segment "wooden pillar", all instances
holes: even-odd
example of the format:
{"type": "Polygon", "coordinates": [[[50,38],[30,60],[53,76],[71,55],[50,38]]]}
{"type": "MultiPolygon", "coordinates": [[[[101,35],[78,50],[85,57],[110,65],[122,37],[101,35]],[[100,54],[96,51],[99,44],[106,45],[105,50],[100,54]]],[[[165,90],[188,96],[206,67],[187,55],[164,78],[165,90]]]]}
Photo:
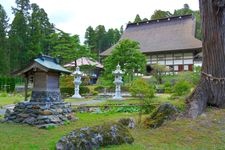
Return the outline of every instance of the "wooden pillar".
{"type": "Polygon", "coordinates": [[[26,73],[25,78],[25,101],[29,100],[28,99],[28,93],[27,95],[28,91],[28,87],[29,77],[26,73]]]}

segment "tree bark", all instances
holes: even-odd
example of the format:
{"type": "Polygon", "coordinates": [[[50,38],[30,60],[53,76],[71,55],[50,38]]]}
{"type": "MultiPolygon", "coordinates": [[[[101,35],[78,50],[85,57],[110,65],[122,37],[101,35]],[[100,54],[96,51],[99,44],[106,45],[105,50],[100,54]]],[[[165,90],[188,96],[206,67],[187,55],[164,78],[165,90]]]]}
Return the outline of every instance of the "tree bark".
{"type": "Polygon", "coordinates": [[[200,9],[202,22],[203,38],[203,59],[201,79],[199,84],[187,100],[188,107],[187,112],[188,117],[194,118],[201,114],[205,109],[208,105],[215,106],[221,108],[225,108],[225,0],[199,0],[200,4],[200,9]]]}

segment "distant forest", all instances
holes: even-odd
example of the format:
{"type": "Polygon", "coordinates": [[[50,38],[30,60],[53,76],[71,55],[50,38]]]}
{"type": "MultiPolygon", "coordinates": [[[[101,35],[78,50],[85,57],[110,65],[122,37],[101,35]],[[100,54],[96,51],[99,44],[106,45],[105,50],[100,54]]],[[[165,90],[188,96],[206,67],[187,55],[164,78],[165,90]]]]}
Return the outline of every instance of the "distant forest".
{"type": "MultiPolygon", "coordinates": [[[[66,63],[74,60],[80,57],[85,56],[91,57],[97,59],[99,58],[99,53],[107,49],[113,45],[118,42],[123,32],[123,26],[119,29],[115,29],[111,28],[107,30],[104,25],[99,25],[95,28],[89,26],[86,30],[85,35],[85,39],[84,44],[80,44],[80,40],[78,35],[72,35],[63,31],[59,29],[55,28],[54,24],[50,22],[47,14],[44,9],[39,7],[38,5],[34,3],[30,4],[29,0],[16,0],[16,6],[13,10],[14,18],[11,24],[8,23],[9,19],[2,5],[0,3],[0,72],[0,76],[10,75],[14,71],[20,69],[28,64],[32,60],[36,57],[41,54],[51,55],[52,56],[61,58],[61,63],[66,63]]],[[[183,8],[176,10],[172,14],[168,11],[156,10],[152,16],[148,19],[158,19],[166,17],[189,14],[192,14],[196,17],[197,23],[196,37],[201,39],[200,18],[199,11],[192,11],[186,3],[183,8]]],[[[143,21],[148,20],[145,18],[143,19],[137,14],[133,22],[143,21]]]]}

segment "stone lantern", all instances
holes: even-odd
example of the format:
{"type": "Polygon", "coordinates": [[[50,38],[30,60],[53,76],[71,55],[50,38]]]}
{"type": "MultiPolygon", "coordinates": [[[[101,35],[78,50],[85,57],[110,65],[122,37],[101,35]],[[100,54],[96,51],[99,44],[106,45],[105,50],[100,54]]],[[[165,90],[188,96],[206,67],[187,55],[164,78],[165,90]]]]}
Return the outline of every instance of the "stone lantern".
{"type": "Polygon", "coordinates": [[[118,64],[116,69],[117,70],[113,71],[114,77],[115,75],[115,79],[113,83],[116,85],[115,94],[113,98],[114,99],[122,99],[121,92],[121,84],[123,83],[122,79],[122,75],[125,73],[120,69],[120,65],[118,64]]]}
{"type": "Polygon", "coordinates": [[[74,92],[74,96],[73,94],[72,98],[82,98],[80,94],[79,93],[79,87],[82,82],[81,80],[82,72],[81,72],[79,67],[77,66],[75,71],[73,72],[74,78],[74,86],[75,84],[74,92]]]}
{"type": "Polygon", "coordinates": [[[24,76],[26,80],[25,85],[25,102],[20,102],[16,104],[12,112],[6,111],[5,117],[5,121],[12,122],[21,123],[25,123],[30,125],[34,125],[40,127],[46,127],[50,125],[60,125],[64,123],[64,122],[73,118],[72,110],[69,103],[64,102],[61,97],[59,85],[59,78],[62,73],[66,74],[70,74],[72,73],[59,65],[59,60],[46,55],[42,55],[35,59],[34,59],[32,63],[25,68],[14,73],[16,75],[24,76]],[[31,77],[33,80],[33,85],[32,92],[30,100],[27,99],[27,92],[28,82],[31,77]]]}

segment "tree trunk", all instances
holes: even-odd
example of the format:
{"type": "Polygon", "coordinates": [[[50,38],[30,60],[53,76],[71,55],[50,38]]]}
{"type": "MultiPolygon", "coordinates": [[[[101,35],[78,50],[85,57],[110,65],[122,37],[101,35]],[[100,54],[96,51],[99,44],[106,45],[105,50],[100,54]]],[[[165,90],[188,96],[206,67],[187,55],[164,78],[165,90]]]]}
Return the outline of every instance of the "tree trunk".
{"type": "Polygon", "coordinates": [[[199,0],[200,4],[200,9],[202,21],[203,39],[203,61],[201,79],[199,84],[187,100],[188,107],[187,112],[188,117],[194,118],[201,114],[208,105],[215,106],[221,108],[225,108],[225,0],[199,0]]]}

